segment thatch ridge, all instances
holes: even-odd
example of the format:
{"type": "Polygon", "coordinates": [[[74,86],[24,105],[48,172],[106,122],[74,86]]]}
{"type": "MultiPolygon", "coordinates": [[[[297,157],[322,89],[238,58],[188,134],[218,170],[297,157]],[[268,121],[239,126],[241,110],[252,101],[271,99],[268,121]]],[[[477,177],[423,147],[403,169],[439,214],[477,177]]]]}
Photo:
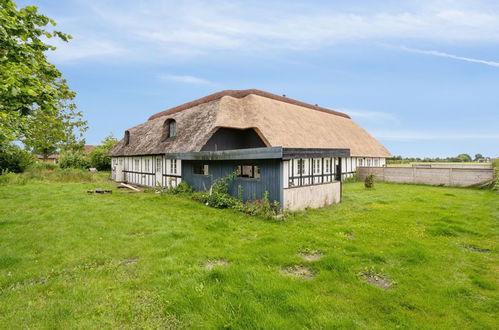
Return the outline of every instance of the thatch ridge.
{"type": "Polygon", "coordinates": [[[209,102],[220,99],[225,96],[228,96],[240,99],[252,94],[291,104],[297,105],[303,107],[351,119],[347,114],[303,102],[256,89],[247,89],[245,90],[226,90],[209,95],[166,110],[153,115],[147,120],[152,120],[164,116],[170,115],[209,102]]]}

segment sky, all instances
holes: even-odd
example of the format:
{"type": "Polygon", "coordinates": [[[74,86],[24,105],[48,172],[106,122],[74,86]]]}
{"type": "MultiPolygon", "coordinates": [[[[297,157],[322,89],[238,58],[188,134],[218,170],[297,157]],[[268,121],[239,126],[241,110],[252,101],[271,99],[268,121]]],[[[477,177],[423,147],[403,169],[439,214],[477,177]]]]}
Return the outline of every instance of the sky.
{"type": "Polygon", "coordinates": [[[147,120],[150,115],[221,90],[255,88],[346,113],[381,142],[392,154],[407,157],[446,157],[464,153],[499,157],[499,0],[379,1],[375,0],[353,1],[286,1],[282,0],[248,1],[229,0],[225,1],[95,0],[33,0],[17,2],[19,6],[37,5],[40,12],[57,21],[56,29],[71,34],[73,38],[68,44],[50,40],[58,49],[47,56],[59,69],[77,95],[76,102],[89,124],[86,139],[87,144],[97,144],[110,133],[121,139],[125,130],[147,120]]]}

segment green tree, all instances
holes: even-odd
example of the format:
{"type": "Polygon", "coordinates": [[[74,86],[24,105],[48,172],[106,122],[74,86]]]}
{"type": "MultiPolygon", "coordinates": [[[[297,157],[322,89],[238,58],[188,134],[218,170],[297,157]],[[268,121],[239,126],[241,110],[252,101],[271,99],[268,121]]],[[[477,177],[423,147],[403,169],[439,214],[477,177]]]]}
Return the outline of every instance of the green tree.
{"type": "Polygon", "coordinates": [[[100,145],[94,148],[88,155],[90,166],[95,168],[98,170],[111,170],[111,158],[107,156],[107,155],[111,148],[117,144],[118,141],[112,134],[104,138],[100,145]]]}
{"type": "Polygon", "coordinates": [[[475,153],[474,161],[477,161],[484,158],[484,156],[482,154],[478,153],[476,155],[475,153]]]}
{"type": "Polygon", "coordinates": [[[82,118],[82,114],[76,110],[75,104],[69,104],[60,107],[59,109],[53,109],[44,112],[39,109],[35,110],[34,113],[22,118],[25,127],[24,132],[20,139],[26,147],[34,153],[43,155],[45,158],[59,150],[66,151],[82,151],[84,143],[83,132],[87,130],[86,122],[82,118]]]}
{"type": "Polygon", "coordinates": [[[85,129],[86,125],[73,102],[75,94],[68,86],[60,71],[47,60],[46,52],[55,50],[54,46],[45,43],[42,39],[57,38],[66,42],[72,37],[59,31],[50,31],[46,28],[57,25],[53,20],[39,13],[36,6],[29,6],[19,9],[12,0],[0,0],[0,145],[5,146],[9,141],[20,140],[27,144],[30,149],[39,151],[43,154],[49,153],[65,144],[79,144],[78,137],[85,129]],[[74,131],[80,129],[80,133],[74,131]]]}
{"type": "Polygon", "coordinates": [[[467,154],[460,154],[456,157],[457,161],[462,162],[471,162],[472,160],[471,156],[467,154]]]}
{"type": "Polygon", "coordinates": [[[0,174],[6,170],[17,173],[22,172],[29,166],[35,162],[35,160],[32,154],[22,149],[16,145],[7,144],[0,148],[0,174]]]}

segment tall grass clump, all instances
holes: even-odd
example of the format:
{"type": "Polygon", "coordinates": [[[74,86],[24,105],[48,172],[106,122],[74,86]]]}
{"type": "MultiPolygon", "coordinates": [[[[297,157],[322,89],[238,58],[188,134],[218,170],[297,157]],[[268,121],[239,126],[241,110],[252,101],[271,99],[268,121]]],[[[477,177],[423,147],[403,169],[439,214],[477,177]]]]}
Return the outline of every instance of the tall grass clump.
{"type": "Polygon", "coordinates": [[[79,183],[100,182],[104,182],[109,179],[109,172],[101,172],[93,173],[83,169],[67,168],[59,168],[57,165],[44,163],[36,163],[22,173],[13,173],[5,170],[0,173],[0,185],[16,185],[25,184],[29,182],[58,183],[79,183]]]}

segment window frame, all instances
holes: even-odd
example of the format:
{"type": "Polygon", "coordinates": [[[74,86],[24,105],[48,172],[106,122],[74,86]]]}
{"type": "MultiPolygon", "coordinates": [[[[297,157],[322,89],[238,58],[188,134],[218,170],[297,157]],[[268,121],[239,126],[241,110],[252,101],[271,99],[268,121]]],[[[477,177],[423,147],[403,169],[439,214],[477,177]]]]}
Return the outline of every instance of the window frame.
{"type": "Polygon", "coordinates": [[[250,180],[257,180],[257,181],[261,179],[261,168],[259,165],[255,164],[242,164],[240,165],[236,165],[236,177],[237,179],[250,180]],[[247,166],[245,167],[251,167],[251,176],[243,176],[243,167],[247,166]]]}
{"type": "Polygon", "coordinates": [[[194,164],[194,166],[192,168],[193,175],[196,175],[209,176],[209,164],[203,163],[201,164],[194,164]],[[202,169],[202,171],[198,171],[203,173],[197,173],[196,169],[202,169]]]}

